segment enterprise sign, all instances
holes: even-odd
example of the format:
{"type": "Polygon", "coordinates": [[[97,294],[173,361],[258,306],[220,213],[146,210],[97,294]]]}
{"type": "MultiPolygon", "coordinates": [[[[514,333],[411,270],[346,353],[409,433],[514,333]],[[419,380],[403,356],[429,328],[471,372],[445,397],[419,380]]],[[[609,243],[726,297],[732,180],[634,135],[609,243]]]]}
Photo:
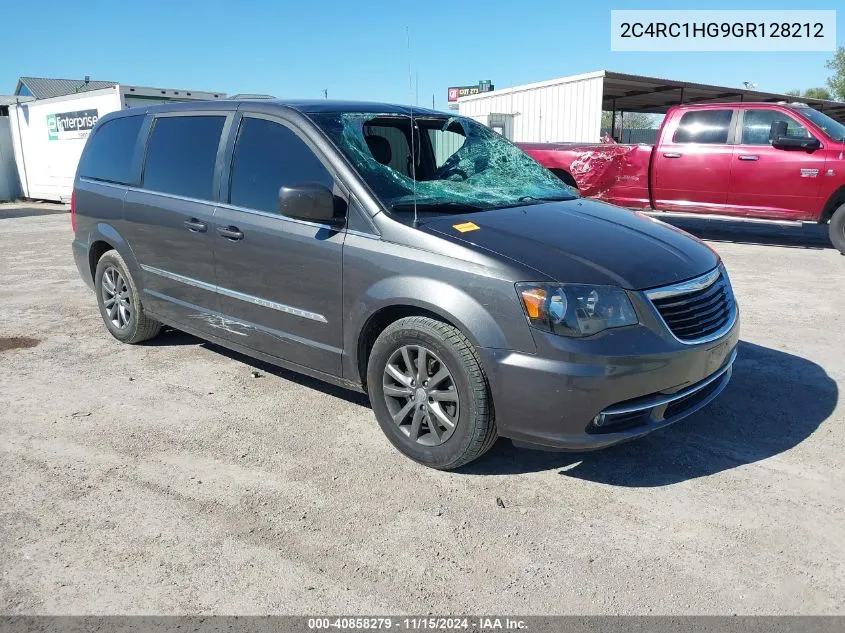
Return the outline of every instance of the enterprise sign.
{"type": "Polygon", "coordinates": [[[47,115],[48,136],[49,140],[57,140],[80,139],[87,137],[99,118],[97,109],[59,113],[47,115]]]}

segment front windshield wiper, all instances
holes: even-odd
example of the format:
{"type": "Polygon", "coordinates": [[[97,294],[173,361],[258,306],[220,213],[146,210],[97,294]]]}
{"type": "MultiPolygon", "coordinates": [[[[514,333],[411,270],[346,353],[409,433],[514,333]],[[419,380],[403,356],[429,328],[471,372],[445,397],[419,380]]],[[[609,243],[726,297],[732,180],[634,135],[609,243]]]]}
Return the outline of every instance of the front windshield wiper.
{"type": "MultiPolygon", "coordinates": [[[[424,200],[416,202],[416,210],[423,211],[440,210],[452,212],[474,212],[507,208],[517,206],[522,202],[533,201],[539,203],[557,201],[569,201],[577,198],[577,196],[538,196],[526,195],[519,198],[514,202],[502,204],[474,204],[451,200],[441,201],[424,200]]],[[[403,212],[413,211],[415,207],[413,202],[392,203],[391,210],[403,212]]]]}
{"type": "Polygon", "coordinates": [[[524,201],[535,201],[539,202],[556,201],[567,201],[571,200],[576,199],[577,196],[572,195],[560,196],[539,196],[526,195],[517,199],[521,202],[524,201]]]}
{"type": "Polygon", "coordinates": [[[415,204],[412,202],[404,202],[391,205],[392,211],[412,211],[416,208],[417,210],[426,211],[445,209],[457,211],[480,211],[488,209],[489,207],[476,204],[471,204],[455,201],[420,201],[415,204]]]}

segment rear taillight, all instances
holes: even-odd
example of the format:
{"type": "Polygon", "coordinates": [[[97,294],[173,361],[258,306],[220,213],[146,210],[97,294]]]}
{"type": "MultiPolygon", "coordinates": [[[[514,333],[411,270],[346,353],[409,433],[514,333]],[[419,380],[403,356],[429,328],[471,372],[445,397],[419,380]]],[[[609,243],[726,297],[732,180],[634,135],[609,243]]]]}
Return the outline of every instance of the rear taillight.
{"type": "Polygon", "coordinates": [[[72,230],[76,233],[76,189],[74,188],[72,192],[70,207],[71,219],[72,230]]]}

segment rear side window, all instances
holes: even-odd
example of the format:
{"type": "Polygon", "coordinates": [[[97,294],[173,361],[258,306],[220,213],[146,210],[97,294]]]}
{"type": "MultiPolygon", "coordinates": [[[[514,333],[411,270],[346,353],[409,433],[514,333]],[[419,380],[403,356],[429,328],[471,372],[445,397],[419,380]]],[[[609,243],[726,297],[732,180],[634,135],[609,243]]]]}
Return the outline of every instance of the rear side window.
{"type": "Polygon", "coordinates": [[[707,110],[687,112],[682,117],[674,137],[674,143],[727,144],[732,114],[732,110],[707,110]]]}
{"type": "Polygon", "coordinates": [[[222,131],[225,121],[225,116],[176,116],[156,118],[149,140],[144,170],[143,187],[148,190],[204,200],[212,199],[215,164],[222,131]]]}
{"type": "Polygon", "coordinates": [[[139,132],[145,116],[131,116],[118,118],[105,122],[91,138],[86,146],[79,168],[79,176],[91,179],[128,185],[137,183],[138,175],[133,167],[134,152],[139,132]]]}
{"type": "Polygon", "coordinates": [[[262,119],[245,117],[241,123],[234,152],[230,185],[230,203],[237,206],[278,214],[279,189],[284,186],[313,182],[324,184],[331,189],[334,181],[332,176],[308,146],[290,129],[278,123],[262,119]]]}

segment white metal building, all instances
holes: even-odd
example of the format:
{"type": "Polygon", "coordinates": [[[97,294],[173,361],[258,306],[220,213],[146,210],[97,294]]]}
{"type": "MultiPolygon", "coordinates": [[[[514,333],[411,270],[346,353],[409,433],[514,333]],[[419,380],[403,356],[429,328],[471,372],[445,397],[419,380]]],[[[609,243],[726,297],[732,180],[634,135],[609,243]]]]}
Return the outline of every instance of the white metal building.
{"type": "Polygon", "coordinates": [[[489,126],[514,142],[597,142],[601,139],[601,111],[663,113],[673,105],[689,103],[709,103],[747,101],[800,101],[840,121],[845,121],[845,103],[826,100],[801,98],[774,93],[625,74],[602,70],[462,97],[458,100],[459,112],[489,126]]]}
{"type": "Polygon", "coordinates": [[[600,133],[604,71],[600,71],[517,86],[460,98],[458,103],[460,114],[474,119],[501,133],[507,138],[516,142],[552,142],[561,141],[584,142],[598,142],[600,133]]]}

